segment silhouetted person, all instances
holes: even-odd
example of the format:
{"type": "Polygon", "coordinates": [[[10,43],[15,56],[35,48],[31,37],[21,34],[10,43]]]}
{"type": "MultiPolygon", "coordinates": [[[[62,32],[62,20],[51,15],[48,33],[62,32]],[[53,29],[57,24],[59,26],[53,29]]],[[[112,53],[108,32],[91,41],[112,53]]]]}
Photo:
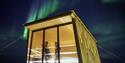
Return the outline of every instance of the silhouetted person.
{"type": "Polygon", "coordinates": [[[58,43],[56,41],[55,44],[55,63],[59,63],[57,62],[56,61],[59,60],[58,56],[59,54],[58,53],[60,50],[60,46],[58,49],[58,43]]]}
{"type": "Polygon", "coordinates": [[[44,52],[46,63],[49,63],[47,61],[52,57],[49,55],[50,51],[48,47],[48,41],[45,42],[45,47],[44,52]]]}

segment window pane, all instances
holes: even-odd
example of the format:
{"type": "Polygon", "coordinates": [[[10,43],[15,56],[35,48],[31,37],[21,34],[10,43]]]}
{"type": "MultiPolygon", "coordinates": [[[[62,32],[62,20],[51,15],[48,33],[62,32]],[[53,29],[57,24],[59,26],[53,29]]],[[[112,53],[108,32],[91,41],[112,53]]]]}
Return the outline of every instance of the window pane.
{"type": "Polygon", "coordinates": [[[57,42],[57,27],[53,28],[47,29],[45,31],[45,35],[44,48],[44,63],[55,63],[57,58],[55,52],[56,54],[55,50],[56,51],[55,43],[57,42]]]}
{"type": "Polygon", "coordinates": [[[75,38],[74,36],[73,25],[71,24],[63,26],[61,26],[59,28],[59,34],[60,42],[59,40],[60,44],[60,49],[61,47],[60,54],[60,62],[63,63],[78,63],[78,59],[76,47],[75,38]]]}
{"type": "Polygon", "coordinates": [[[42,53],[41,55],[42,50],[43,36],[43,31],[36,31],[38,32],[33,32],[32,44],[31,48],[30,59],[30,63],[40,63],[42,58],[42,53]]]}

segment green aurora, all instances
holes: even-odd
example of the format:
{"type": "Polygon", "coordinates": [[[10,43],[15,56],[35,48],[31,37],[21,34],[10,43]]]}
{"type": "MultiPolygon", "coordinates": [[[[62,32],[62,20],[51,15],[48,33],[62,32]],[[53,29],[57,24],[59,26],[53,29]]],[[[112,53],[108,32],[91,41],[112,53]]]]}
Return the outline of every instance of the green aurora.
{"type": "MultiPolygon", "coordinates": [[[[42,19],[46,17],[57,10],[59,7],[59,0],[46,0],[41,2],[41,0],[38,1],[38,0],[36,2],[32,2],[34,3],[32,4],[30,12],[26,23],[32,22],[37,20],[42,19]],[[42,5],[42,3],[43,3],[43,4],[42,5]]],[[[28,31],[27,27],[26,29],[25,27],[23,36],[26,40],[27,39],[28,31]]]]}

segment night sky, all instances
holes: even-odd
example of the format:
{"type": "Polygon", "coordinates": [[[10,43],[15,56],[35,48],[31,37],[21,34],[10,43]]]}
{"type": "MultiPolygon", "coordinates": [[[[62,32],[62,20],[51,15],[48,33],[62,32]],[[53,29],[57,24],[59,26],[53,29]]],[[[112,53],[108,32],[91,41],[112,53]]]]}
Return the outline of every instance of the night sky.
{"type": "MultiPolygon", "coordinates": [[[[90,31],[95,37],[97,40],[97,44],[101,60],[102,63],[125,63],[125,0],[59,0],[59,5],[57,9],[56,9],[46,17],[47,17],[54,14],[67,11],[73,9],[83,21],[90,31]]],[[[28,18],[30,12],[32,7],[36,7],[32,5],[35,0],[1,0],[0,3],[0,43],[0,63],[25,63],[26,47],[26,40],[22,38],[23,32],[24,32],[24,28],[23,24],[27,22],[28,18]]],[[[41,4],[45,4],[46,5],[45,3],[41,3],[41,4]]]]}

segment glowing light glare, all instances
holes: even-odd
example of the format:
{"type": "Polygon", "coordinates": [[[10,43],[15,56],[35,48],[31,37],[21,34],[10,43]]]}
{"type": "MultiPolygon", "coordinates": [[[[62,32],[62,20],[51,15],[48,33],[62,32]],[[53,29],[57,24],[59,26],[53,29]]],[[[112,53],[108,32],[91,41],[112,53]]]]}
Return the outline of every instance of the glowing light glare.
{"type": "MultiPolygon", "coordinates": [[[[41,0],[37,1],[39,0],[35,0],[35,2],[33,2],[33,4],[29,14],[29,16],[26,23],[35,21],[46,17],[57,10],[59,5],[59,0],[45,0],[44,4],[42,6],[42,2],[39,1],[41,0]],[[40,3],[39,4],[39,2],[40,2],[40,3]]],[[[24,32],[23,38],[24,37],[26,40],[27,38],[28,32],[26,31],[28,31],[25,27],[24,32]]],[[[44,0],[42,0],[42,1],[43,1],[44,0]]]]}
{"type": "MultiPolygon", "coordinates": [[[[78,60],[78,58],[66,57],[64,57],[59,60],[63,63],[70,63],[68,62],[73,63],[79,63],[78,60]]],[[[52,58],[46,62],[50,63],[55,63],[55,62],[54,58],[52,58]]],[[[30,61],[30,63],[41,63],[43,61],[40,60],[36,60],[38,61],[30,61]]],[[[45,59],[44,62],[45,63],[46,63],[45,59]]],[[[57,60],[56,62],[58,62],[57,60]]]]}

